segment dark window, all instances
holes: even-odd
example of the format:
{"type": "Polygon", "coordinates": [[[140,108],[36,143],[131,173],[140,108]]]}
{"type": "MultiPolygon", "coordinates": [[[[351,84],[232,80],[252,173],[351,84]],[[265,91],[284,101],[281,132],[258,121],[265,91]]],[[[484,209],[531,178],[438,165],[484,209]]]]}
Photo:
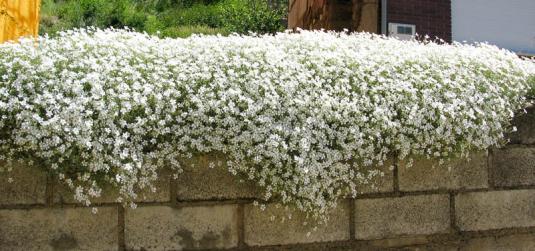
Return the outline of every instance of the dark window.
{"type": "Polygon", "coordinates": [[[413,34],[413,28],[409,26],[397,26],[397,32],[398,34],[411,35],[413,34]]]}

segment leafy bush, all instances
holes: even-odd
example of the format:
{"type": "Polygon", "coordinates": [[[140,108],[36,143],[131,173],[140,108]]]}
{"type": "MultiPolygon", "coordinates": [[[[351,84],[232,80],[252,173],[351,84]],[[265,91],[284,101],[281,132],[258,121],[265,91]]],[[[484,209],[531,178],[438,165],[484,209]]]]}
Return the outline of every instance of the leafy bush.
{"type": "Polygon", "coordinates": [[[250,31],[258,33],[271,33],[284,30],[281,21],[285,14],[285,4],[278,3],[279,8],[270,8],[266,1],[246,0],[154,0],[119,0],[115,1],[99,0],[71,0],[63,1],[45,0],[42,5],[41,24],[40,30],[41,34],[53,33],[63,30],[78,27],[86,27],[90,26],[104,28],[110,27],[121,28],[128,27],[151,34],[156,34],[159,30],[163,36],[182,36],[194,33],[205,33],[207,26],[224,34],[232,32],[246,33],[250,31]],[[197,27],[202,27],[200,31],[191,30],[191,32],[172,32],[178,30],[184,30],[184,26],[190,29],[197,27]]]}
{"type": "Polygon", "coordinates": [[[223,8],[223,17],[222,19],[224,27],[231,31],[239,33],[245,33],[252,31],[259,33],[271,33],[285,29],[281,21],[281,18],[287,10],[286,8],[274,9],[268,5],[267,1],[259,1],[249,0],[245,1],[245,4],[242,4],[243,0],[241,1],[236,1],[227,8],[223,8]]]}
{"type": "Polygon", "coordinates": [[[221,13],[223,8],[223,4],[212,4],[208,5],[202,4],[195,4],[187,8],[168,9],[160,14],[161,17],[166,23],[171,24],[175,23],[179,25],[202,25],[212,27],[222,27],[221,13]]]}
{"type": "Polygon", "coordinates": [[[171,167],[179,174],[182,162],[196,154],[219,152],[228,156],[227,170],[257,182],[265,190],[265,199],[275,198],[319,217],[342,197],[357,194],[357,184],[368,182],[381,171],[376,167],[393,155],[403,159],[421,156],[447,160],[503,143],[504,134],[511,131],[510,122],[514,112],[526,105],[526,94],[535,88],[535,62],[519,59],[515,54],[489,45],[445,45],[403,41],[366,34],[307,32],[257,36],[195,36],[185,39],[164,39],[122,30],[79,30],[60,33],[59,37],[40,40],[39,47],[28,39],[16,44],[0,44],[0,158],[6,161],[0,168],[11,168],[16,160],[37,162],[76,191],[76,199],[89,204],[91,198],[100,195],[102,182],[120,187],[120,201],[130,201],[139,189],[146,189],[156,180],[158,168],[171,167]]]}
{"type": "Polygon", "coordinates": [[[213,35],[227,35],[230,33],[225,29],[213,28],[205,26],[195,25],[197,26],[182,26],[166,28],[167,29],[162,30],[161,34],[165,37],[178,37],[185,38],[190,36],[194,34],[213,35]]]}
{"type": "Polygon", "coordinates": [[[130,0],[118,0],[114,1],[102,0],[89,0],[61,1],[58,3],[52,0],[43,1],[41,14],[42,18],[40,29],[41,34],[50,33],[54,33],[58,31],[75,27],[85,27],[89,26],[102,27],[122,27],[127,26],[141,29],[146,17],[134,8],[136,7],[130,3],[130,0]]]}

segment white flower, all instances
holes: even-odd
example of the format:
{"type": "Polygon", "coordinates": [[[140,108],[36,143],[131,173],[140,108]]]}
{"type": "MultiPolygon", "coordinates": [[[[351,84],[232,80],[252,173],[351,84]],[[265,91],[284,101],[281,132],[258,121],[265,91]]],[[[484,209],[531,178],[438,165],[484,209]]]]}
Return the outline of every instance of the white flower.
{"type": "Polygon", "coordinates": [[[503,137],[511,130],[510,117],[525,106],[527,93],[535,89],[535,61],[521,60],[514,54],[486,44],[472,45],[405,42],[370,34],[305,31],[256,36],[194,36],[187,39],[163,39],[125,30],[79,30],[61,32],[57,38],[41,38],[39,46],[26,38],[17,43],[0,44],[0,128],[3,132],[0,147],[0,158],[14,164],[14,160],[29,156],[44,163],[75,191],[75,198],[89,206],[91,198],[102,195],[97,180],[103,179],[119,188],[120,196],[117,200],[126,204],[137,198],[136,190],[152,188],[160,168],[170,167],[180,176],[182,162],[196,153],[220,152],[226,154],[228,171],[256,181],[265,191],[265,199],[276,197],[284,204],[291,204],[313,216],[322,216],[344,196],[356,193],[357,184],[373,184],[372,179],[382,174],[376,167],[394,155],[412,160],[413,156],[436,157],[443,161],[503,143],[503,137]]]}

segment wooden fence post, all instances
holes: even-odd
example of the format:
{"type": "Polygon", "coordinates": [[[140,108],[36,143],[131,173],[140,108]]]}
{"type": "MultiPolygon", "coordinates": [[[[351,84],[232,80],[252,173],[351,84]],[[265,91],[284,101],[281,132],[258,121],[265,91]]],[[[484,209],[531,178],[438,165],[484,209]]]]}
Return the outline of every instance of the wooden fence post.
{"type": "Polygon", "coordinates": [[[39,9],[41,0],[0,0],[0,43],[10,40],[15,40],[22,36],[38,36],[39,16],[39,9]]]}
{"type": "Polygon", "coordinates": [[[293,29],[297,28],[308,29],[312,29],[341,30],[346,29],[350,31],[364,31],[378,33],[378,0],[289,0],[288,28],[293,29]]]}

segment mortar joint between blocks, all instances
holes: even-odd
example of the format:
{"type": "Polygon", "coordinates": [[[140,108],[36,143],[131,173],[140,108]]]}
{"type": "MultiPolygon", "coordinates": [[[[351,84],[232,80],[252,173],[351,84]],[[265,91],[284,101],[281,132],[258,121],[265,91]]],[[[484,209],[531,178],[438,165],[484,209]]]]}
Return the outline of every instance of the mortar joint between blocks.
{"type": "Polygon", "coordinates": [[[119,204],[118,206],[117,204],[118,216],[118,250],[122,251],[125,250],[126,250],[125,231],[125,210],[124,206],[119,204]]]}
{"type": "Polygon", "coordinates": [[[398,154],[395,154],[393,158],[394,159],[393,168],[393,191],[397,196],[401,196],[399,186],[399,158],[398,154]]]}
{"type": "Polygon", "coordinates": [[[495,188],[494,180],[494,176],[493,167],[492,169],[493,162],[494,150],[490,149],[489,148],[486,160],[486,165],[488,177],[488,188],[491,190],[495,188]]]}
{"type": "Polygon", "coordinates": [[[450,217],[450,227],[454,234],[455,234],[459,235],[461,232],[460,228],[457,226],[456,219],[457,215],[456,217],[455,201],[455,197],[457,193],[452,191],[452,192],[449,193],[449,201],[450,211],[449,209],[450,217]]]}
{"type": "Polygon", "coordinates": [[[245,214],[244,210],[245,206],[243,202],[238,202],[237,205],[237,220],[238,240],[238,249],[246,249],[247,247],[246,243],[245,242],[245,224],[244,222],[245,218],[245,214]]]}
{"type": "Polygon", "coordinates": [[[355,204],[356,200],[353,198],[351,198],[347,201],[349,201],[349,239],[351,241],[355,240],[356,231],[355,228],[355,217],[356,211],[355,204]]]}
{"type": "Polygon", "coordinates": [[[48,207],[52,207],[54,203],[54,176],[53,178],[50,174],[46,176],[45,193],[45,205],[48,207]]]}

